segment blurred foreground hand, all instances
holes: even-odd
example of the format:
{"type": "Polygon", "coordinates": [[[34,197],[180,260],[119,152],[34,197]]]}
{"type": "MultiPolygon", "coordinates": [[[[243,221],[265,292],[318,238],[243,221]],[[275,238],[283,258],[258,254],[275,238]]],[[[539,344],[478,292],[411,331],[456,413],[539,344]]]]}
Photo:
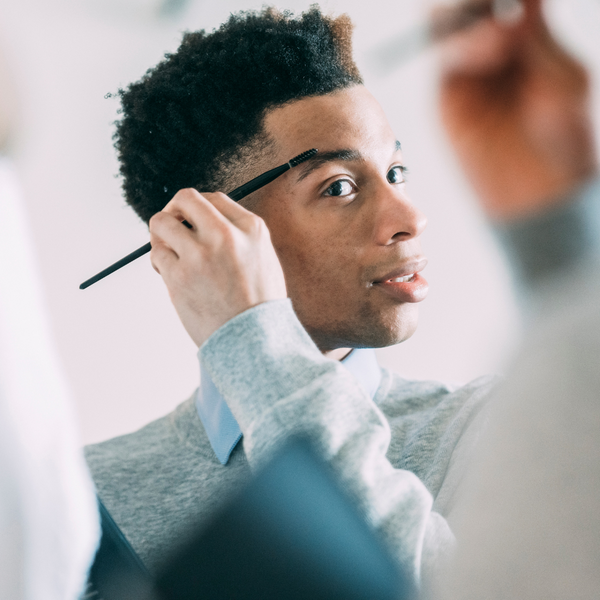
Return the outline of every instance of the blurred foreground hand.
{"type": "MultiPolygon", "coordinates": [[[[440,102],[443,122],[464,169],[488,215],[495,220],[512,220],[537,212],[547,205],[559,202],[573,188],[593,175],[597,167],[592,125],[588,105],[589,85],[586,71],[551,37],[543,17],[541,0],[523,0],[511,3],[515,7],[501,18],[488,18],[467,30],[451,37],[442,45],[442,72],[440,102]]],[[[442,18],[466,4],[457,7],[436,9],[436,17],[442,18]]]]}

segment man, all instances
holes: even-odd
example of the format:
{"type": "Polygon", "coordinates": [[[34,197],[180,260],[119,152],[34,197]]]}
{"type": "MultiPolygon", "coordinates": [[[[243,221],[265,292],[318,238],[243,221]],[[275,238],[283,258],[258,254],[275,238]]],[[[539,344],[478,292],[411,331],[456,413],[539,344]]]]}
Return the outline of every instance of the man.
{"type": "Polygon", "coordinates": [[[415,581],[453,543],[447,520],[471,436],[464,435],[491,387],[488,378],[456,390],[434,382],[410,382],[378,367],[372,349],[407,340],[416,328],[418,304],[426,295],[427,285],[421,274],[426,262],[418,240],[426,220],[406,195],[400,146],[379,105],[364,87],[351,55],[350,24],[346,18],[329,19],[314,8],[297,19],[270,10],[235,16],[210,36],[202,32],[185,35],[181,48],[122,94],[123,116],[116,133],[127,200],[144,220],[151,219],[152,263],[165,279],[178,314],[200,350],[202,381],[199,392],[170,415],[135,433],[87,448],[87,457],[102,500],[151,571],[191,527],[206,516],[292,433],[308,433],[415,581]],[[247,198],[241,207],[219,193],[201,194],[195,190],[229,190],[315,146],[320,154],[247,198]],[[190,231],[180,223],[184,219],[194,226],[190,231]]]}

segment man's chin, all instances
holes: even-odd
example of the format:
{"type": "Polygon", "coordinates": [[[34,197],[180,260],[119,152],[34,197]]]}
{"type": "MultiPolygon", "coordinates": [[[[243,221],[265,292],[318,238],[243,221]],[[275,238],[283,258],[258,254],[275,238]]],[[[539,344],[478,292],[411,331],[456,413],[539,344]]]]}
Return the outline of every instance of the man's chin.
{"type": "Polygon", "coordinates": [[[334,331],[319,331],[306,327],[310,336],[322,352],[327,352],[339,348],[383,348],[399,344],[409,339],[416,332],[417,324],[416,318],[413,322],[394,323],[395,326],[387,326],[381,323],[372,323],[370,327],[350,328],[346,330],[338,328],[334,331]]]}
{"type": "Polygon", "coordinates": [[[416,326],[408,328],[403,328],[399,330],[383,330],[377,333],[373,332],[369,335],[363,337],[362,341],[363,343],[359,346],[352,346],[354,347],[383,348],[393,346],[401,343],[411,338],[416,330],[416,326]]]}
{"type": "Polygon", "coordinates": [[[417,330],[419,310],[417,304],[404,304],[393,312],[385,314],[372,314],[362,319],[360,323],[356,323],[354,329],[355,347],[383,348],[399,344],[409,339],[417,330]]]}

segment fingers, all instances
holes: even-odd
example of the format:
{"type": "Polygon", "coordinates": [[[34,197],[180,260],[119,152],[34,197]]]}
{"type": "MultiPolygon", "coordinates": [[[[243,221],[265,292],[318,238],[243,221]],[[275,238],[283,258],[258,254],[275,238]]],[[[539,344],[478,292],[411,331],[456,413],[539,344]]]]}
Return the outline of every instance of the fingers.
{"type": "MultiPolygon", "coordinates": [[[[172,216],[180,222],[184,220],[192,226],[192,230],[197,233],[201,231],[204,236],[210,235],[210,232],[217,230],[227,225],[227,220],[207,199],[208,195],[204,196],[196,190],[192,188],[186,188],[179,191],[161,212],[166,213],[172,216]]],[[[188,230],[191,238],[194,235],[188,230]]]]}
{"type": "Polygon", "coordinates": [[[440,56],[443,76],[465,75],[470,76],[485,75],[502,69],[511,57],[514,41],[501,26],[491,19],[486,20],[474,26],[467,31],[453,37],[443,44],[440,56]]]}
{"type": "Polygon", "coordinates": [[[172,301],[183,323],[193,340],[200,346],[210,335],[231,318],[249,308],[263,302],[287,297],[285,278],[263,220],[235,203],[222,193],[201,194],[194,190],[181,190],[163,210],[152,217],[150,223],[152,264],[163,278],[172,301]],[[190,223],[193,229],[188,229],[181,221],[190,223]]]}
{"type": "Polygon", "coordinates": [[[247,232],[254,227],[255,223],[259,219],[256,215],[233,200],[223,193],[214,193],[212,194],[205,194],[204,197],[224,216],[233,224],[240,229],[247,232]]]}
{"type": "Polygon", "coordinates": [[[252,226],[252,222],[258,217],[221,192],[200,194],[197,190],[189,188],[179,191],[169,204],[165,207],[164,211],[171,214],[181,221],[185,220],[193,226],[194,231],[198,232],[203,236],[210,236],[211,232],[217,232],[228,228],[232,224],[243,231],[252,226]]]}
{"type": "Polygon", "coordinates": [[[483,76],[500,71],[506,67],[518,53],[526,38],[537,35],[543,30],[544,24],[540,0],[495,0],[486,1],[468,0],[450,8],[438,8],[434,13],[434,21],[438,22],[443,31],[443,22],[461,21],[460,15],[462,10],[466,15],[474,11],[480,16],[472,24],[449,36],[442,45],[440,56],[443,76],[461,75],[472,76],[483,76]],[[487,7],[489,11],[488,15],[481,7],[487,7]]]}
{"type": "Polygon", "coordinates": [[[494,0],[493,2],[492,9],[495,20],[508,25],[513,25],[519,23],[523,18],[527,10],[526,7],[527,2],[520,0],[494,0]]]}
{"type": "Polygon", "coordinates": [[[249,234],[259,231],[262,225],[261,219],[232,200],[222,193],[213,193],[201,194],[194,189],[185,189],[179,191],[164,209],[152,217],[149,224],[152,248],[151,261],[154,268],[160,273],[164,271],[164,267],[172,267],[181,256],[189,258],[196,256],[196,260],[202,260],[200,254],[203,247],[222,245],[223,241],[235,235],[235,229],[249,234]],[[191,229],[182,224],[184,220],[191,225],[191,229]]]}
{"type": "Polygon", "coordinates": [[[187,230],[183,224],[175,217],[165,212],[159,212],[152,217],[149,224],[150,233],[151,249],[150,257],[153,268],[160,274],[170,271],[174,267],[178,260],[180,255],[184,252],[184,243],[181,243],[181,237],[186,235],[180,229],[187,230]]]}
{"type": "Polygon", "coordinates": [[[528,26],[537,27],[539,24],[544,23],[542,0],[519,0],[519,4],[523,7],[522,13],[523,17],[523,22],[528,26]]]}

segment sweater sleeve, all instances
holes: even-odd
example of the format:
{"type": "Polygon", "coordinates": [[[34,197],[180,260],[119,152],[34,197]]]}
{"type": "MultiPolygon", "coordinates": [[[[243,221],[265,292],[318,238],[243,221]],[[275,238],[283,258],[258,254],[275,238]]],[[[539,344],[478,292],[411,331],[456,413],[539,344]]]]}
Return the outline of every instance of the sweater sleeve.
{"type": "Polygon", "coordinates": [[[337,473],[343,485],[353,495],[366,518],[381,534],[405,570],[418,582],[422,574],[442,558],[453,543],[453,536],[445,520],[432,510],[432,496],[417,476],[406,470],[394,469],[385,456],[390,440],[390,426],[381,411],[340,364],[323,356],[297,319],[289,299],[261,304],[237,316],[214,333],[200,349],[200,358],[242,429],[246,454],[253,469],[263,463],[289,435],[298,434],[308,435],[337,473]]]}
{"type": "Polygon", "coordinates": [[[495,231],[510,263],[517,289],[523,301],[523,309],[529,313],[542,311],[565,299],[564,290],[570,289],[578,279],[589,277],[590,272],[600,271],[600,176],[577,189],[567,201],[526,219],[495,226],[495,231]]]}
{"type": "Polygon", "coordinates": [[[598,493],[600,485],[600,405],[598,401],[600,385],[600,181],[596,180],[576,192],[570,202],[531,219],[505,226],[500,234],[516,275],[530,320],[520,349],[513,360],[510,376],[490,408],[490,425],[465,482],[452,523],[458,540],[458,551],[451,567],[439,585],[439,600],[462,600],[516,598],[597,598],[600,581],[598,559],[600,552],[598,493]]]}

